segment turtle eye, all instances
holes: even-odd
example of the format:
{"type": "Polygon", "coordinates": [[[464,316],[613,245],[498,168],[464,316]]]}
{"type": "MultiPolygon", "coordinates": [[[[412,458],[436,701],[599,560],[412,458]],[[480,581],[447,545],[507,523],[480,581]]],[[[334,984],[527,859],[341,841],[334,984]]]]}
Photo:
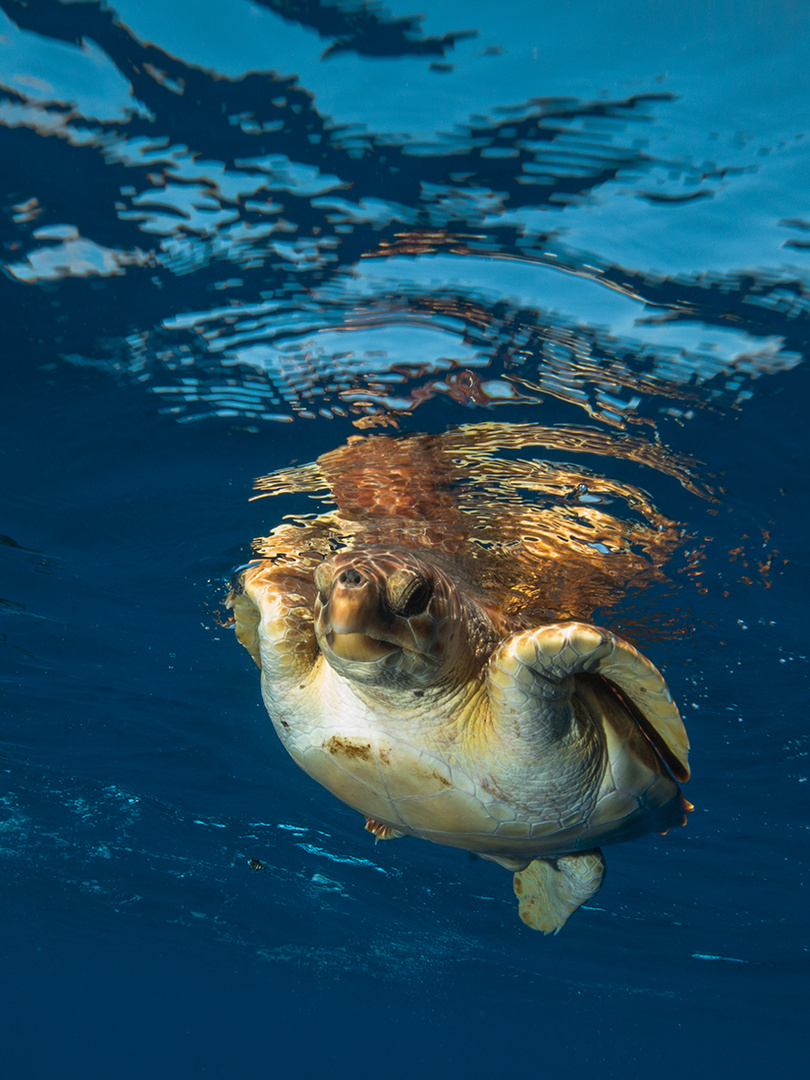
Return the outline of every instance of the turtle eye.
{"type": "Polygon", "coordinates": [[[316,587],[323,598],[328,598],[335,575],[334,567],[325,562],[321,562],[316,568],[314,574],[314,580],[316,587]]]}
{"type": "Polygon", "coordinates": [[[388,580],[386,586],[386,597],[393,613],[406,617],[410,617],[424,612],[433,594],[433,585],[427,578],[413,570],[404,568],[394,572],[388,580]]]}

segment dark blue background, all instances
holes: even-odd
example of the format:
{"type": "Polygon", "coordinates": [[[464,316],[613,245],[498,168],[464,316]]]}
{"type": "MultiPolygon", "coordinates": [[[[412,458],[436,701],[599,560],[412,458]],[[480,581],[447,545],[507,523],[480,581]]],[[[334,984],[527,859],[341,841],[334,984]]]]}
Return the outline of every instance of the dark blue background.
{"type": "Polygon", "coordinates": [[[797,5],[588,3],[557,6],[431,3],[423,21],[404,8],[321,3],[96,4],[1,0],[0,87],[2,302],[0,657],[3,690],[0,815],[0,1052],[5,1076],[26,1077],[428,1075],[555,1071],[561,1076],[751,1076],[801,1067],[807,1002],[807,525],[808,275],[806,12],[797,5]],[[253,666],[218,619],[230,571],[249,557],[251,539],[309,500],[248,502],[254,477],[337,447],[372,413],[412,432],[489,419],[575,424],[631,435],[698,459],[694,474],[720,492],[713,503],[652,469],[601,460],[584,463],[643,487],[707,554],[696,580],[680,556],[656,602],[685,633],[649,644],[682,707],[693,743],[688,828],[609,850],[605,889],[553,939],[528,932],[517,920],[508,874],[481,860],[413,841],[374,847],[352,814],[296,771],[269,730],[253,666]]]}

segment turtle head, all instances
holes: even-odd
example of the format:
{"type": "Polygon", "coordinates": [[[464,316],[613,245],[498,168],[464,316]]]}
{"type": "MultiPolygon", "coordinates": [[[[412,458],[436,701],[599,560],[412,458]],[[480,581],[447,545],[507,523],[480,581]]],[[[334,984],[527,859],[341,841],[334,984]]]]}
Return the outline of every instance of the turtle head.
{"type": "Polygon", "coordinates": [[[322,654],[333,669],[353,682],[401,687],[430,685],[443,681],[453,669],[465,647],[463,602],[452,583],[438,567],[409,551],[368,549],[341,552],[320,563],[316,571],[315,632],[322,654]]]}

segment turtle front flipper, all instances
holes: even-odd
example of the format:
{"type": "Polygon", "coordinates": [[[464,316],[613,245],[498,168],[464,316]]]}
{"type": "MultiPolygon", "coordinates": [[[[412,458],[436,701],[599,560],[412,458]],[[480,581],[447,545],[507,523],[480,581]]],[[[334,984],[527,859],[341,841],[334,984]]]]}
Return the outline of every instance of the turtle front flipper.
{"type": "Polygon", "coordinates": [[[233,610],[235,631],[238,640],[248,651],[266,678],[285,681],[299,677],[311,669],[318,652],[313,626],[312,610],[315,593],[314,583],[304,575],[276,565],[270,560],[253,564],[245,570],[227,598],[226,605],[233,610]]]}
{"type": "Polygon", "coordinates": [[[604,629],[583,623],[572,622],[545,626],[513,634],[503,642],[490,659],[488,678],[493,706],[504,716],[515,715],[526,731],[526,718],[533,713],[537,737],[556,738],[564,730],[569,718],[568,703],[574,691],[574,676],[593,673],[607,679],[622,695],[642,729],[676,779],[689,779],[688,753],[689,743],[685,728],[663,677],[650,661],[627,642],[604,629]]]}
{"type": "Polygon", "coordinates": [[[519,916],[529,927],[547,934],[558,933],[571,914],[597,892],[601,886],[605,870],[605,863],[600,849],[594,849],[551,859],[534,859],[526,869],[515,874],[513,880],[514,891],[519,901],[519,916]]]}

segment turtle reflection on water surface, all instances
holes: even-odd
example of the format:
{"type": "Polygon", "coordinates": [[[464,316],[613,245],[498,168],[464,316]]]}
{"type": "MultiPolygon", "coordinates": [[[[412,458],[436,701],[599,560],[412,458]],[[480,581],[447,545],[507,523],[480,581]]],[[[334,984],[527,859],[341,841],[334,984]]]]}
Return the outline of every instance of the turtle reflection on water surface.
{"type": "Polygon", "coordinates": [[[273,474],[257,484],[267,494],[324,490],[337,505],[331,512],[288,519],[255,545],[261,560],[247,567],[229,598],[237,636],[260,667],[264,701],[282,743],[301,768],[364,818],[377,840],[412,835],[473,852],[512,870],[521,918],[531,927],[553,933],[601,886],[605,866],[600,846],[684,823],[688,805],[675,782],[689,778],[686,732],[660,672],[629,643],[585,620],[598,607],[603,611],[656,575],[679,541],[679,530],[656,511],[642,491],[566,465],[499,457],[494,452],[534,446],[632,458],[676,474],[678,466],[639,440],[609,438],[593,431],[484,423],[433,436],[359,436],[310,465],[273,474]],[[603,505],[630,510],[625,519],[607,513],[603,505]],[[584,481],[602,497],[582,500],[584,481]]]}

